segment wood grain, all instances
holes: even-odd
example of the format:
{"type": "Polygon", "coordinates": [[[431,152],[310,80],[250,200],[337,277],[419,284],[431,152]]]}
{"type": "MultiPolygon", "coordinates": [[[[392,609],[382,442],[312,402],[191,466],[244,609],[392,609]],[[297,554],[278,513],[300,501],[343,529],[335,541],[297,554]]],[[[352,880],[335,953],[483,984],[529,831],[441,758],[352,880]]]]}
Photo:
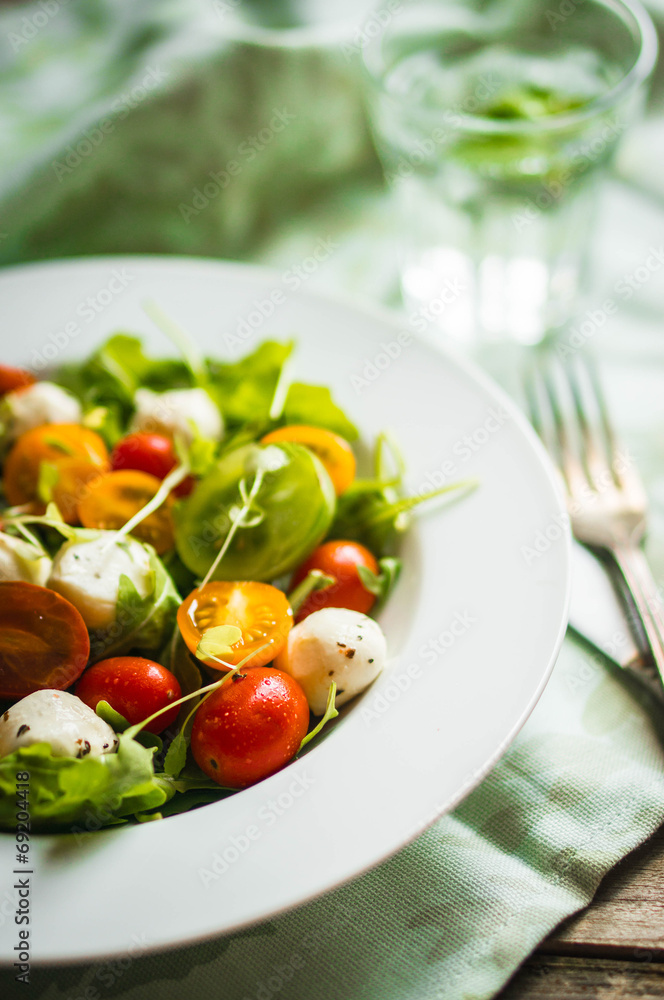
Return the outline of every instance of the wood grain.
{"type": "Polygon", "coordinates": [[[614,960],[541,955],[537,954],[526,963],[500,995],[498,1000],[632,1000],[664,997],[664,965],[614,960]]]}
{"type": "Polygon", "coordinates": [[[664,826],[652,838],[626,858],[604,878],[591,905],[559,926],[515,975],[495,1000],[632,1000],[664,997],[664,826]]]}
{"type": "Polygon", "coordinates": [[[644,957],[649,960],[664,961],[664,827],[660,829],[652,838],[625,859],[604,878],[591,906],[562,924],[540,948],[548,953],[599,955],[639,960],[644,957]]]}

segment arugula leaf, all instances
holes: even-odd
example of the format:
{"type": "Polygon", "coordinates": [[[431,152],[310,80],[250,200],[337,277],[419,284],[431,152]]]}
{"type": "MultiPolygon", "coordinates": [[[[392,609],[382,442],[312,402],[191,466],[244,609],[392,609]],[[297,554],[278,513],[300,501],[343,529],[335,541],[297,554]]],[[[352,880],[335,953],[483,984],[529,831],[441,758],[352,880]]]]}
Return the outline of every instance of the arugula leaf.
{"type": "Polygon", "coordinates": [[[375,574],[367,567],[358,565],[358,574],[364,587],[376,596],[379,602],[383,602],[392,590],[398,579],[402,566],[402,562],[399,558],[385,557],[378,561],[379,574],[375,574]]]}
{"type": "MultiPolygon", "coordinates": [[[[200,788],[194,787],[187,788],[171,798],[168,802],[160,811],[162,817],[176,815],[214,802],[227,797],[237,791],[236,789],[227,789],[211,783],[200,788]]],[[[180,778],[174,784],[182,784],[180,778]]]]}
{"type": "Polygon", "coordinates": [[[284,344],[273,341],[265,341],[251,354],[234,363],[223,363],[213,360],[207,362],[210,379],[207,390],[220,408],[226,422],[230,427],[252,423],[268,423],[270,418],[270,408],[281,371],[294,346],[292,342],[284,344]]]}
{"type": "MultiPolygon", "coordinates": [[[[130,725],[129,721],[112,707],[107,701],[101,700],[95,708],[96,714],[109,724],[117,734],[124,732],[130,725]]],[[[146,730],[140,730],[133,738],[143,746],[149,748],[155,748],[159,753],[163,748],[163,742],[159,736],[146,730]]]]}
{"type": "Polygon", "coordinates": [[[169,642],[157,657],[157,661],[167,667],[174,675],[180,684],[182,696],[188,695],[200,689],[202,685],[201,673],[196,661],[190,654],[177,624],[175,625],[169,642]]]}
{"type": "Polygon", "coordinates": [[[304,737],[301,742],[297,752],[299,754],[307,744],[317,736],[328,722],[337,717],[339,713],[335,706],[336,692],[336,682],[332,681],[330,685],[328,695],[325,712],[323,716],[315,728],[304,737]]]}
{"type": "Polygon", "coordinates": [[[293,613],[295,616],[309,596],[317,591],[331,586],[337,582],[336,577],[331,576],[318,569],[314,569],[309,572],[305,578],[288,596],[288,600],[293,613]]]}
{"type": "Polygon", "coordinates": [[[378,480],[356,480],[338,499],[335,519],[328,533],[328,538],[343,538],[362,543],[378,557],[392,554],[411,523],[410,514],[416,507],[425,502],[445,497],[449,500],[458,499],[477,486],[476,480],[461,481],[418,496],[399,498],[392,487],[378,480]]]}
{"type": "Polygon", "coordinates": [[[122,733],[128,728],[130,724],[127,719],[118,712],[106,701],[102,699],[97,704],[95,708],[95,713],[112,728],[116,733],[122,733]]]}
{"type": "Polygon", "coordinates": [[[15,829],[15,797],[17,772],[29,771],[29,808],[32,826],[36,830],[53,830],[72,829],[76,832],[92,831],[125,820],[138,812],[161,807],[173,796],[175,788],[154,773],[152,750],[121,734],[117,752],[98,757],[53,757],[49,743],[39,743],[19,749],[0,760],[0,828],[15,829]]]}
{"type": "Polygon", "coordinates": [[[182,728],[176,735],[170,745],[164,759],[164,772],[169,776],[176,779],[185,766],[189,741],[182,728]]]}
{"type": "Polygon", "coordinates": [[[286,424],[305,424],[324,428],[338,434],[350,442],[358,438],[358,430],[334,402],[330,391],[327,387],[295,382],[290,386],[283,409],[283,416],[286,424]]]}

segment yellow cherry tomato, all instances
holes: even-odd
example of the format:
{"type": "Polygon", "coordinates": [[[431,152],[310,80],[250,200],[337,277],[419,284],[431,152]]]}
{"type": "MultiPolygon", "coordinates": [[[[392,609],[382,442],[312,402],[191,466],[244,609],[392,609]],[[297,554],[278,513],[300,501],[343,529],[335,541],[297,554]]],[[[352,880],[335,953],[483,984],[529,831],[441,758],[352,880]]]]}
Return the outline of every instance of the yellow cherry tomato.
{"type": "MultiPolygon", "coordinates": [[[[269,584],[251,581],[213,581],[192,592],[179,608],[177,615],[178,624],[187,647],[195,655],[198,644],[206,630],[227,624],[239,628],[242,636],[221,659],[234,666],[255,650],[254,654],[242,669],[263,666],[271,661],[284,646],[293,624],[293,615],[286,594],[269,584]]],[[[203,662],[219,671],[224,667],[212,660],[203,662]]]]}
{"type": "MultiPolygon", "coordinates": [[[[90,483],[86,494],[78,505],[78,514],[83,527],[105,530],[116,530],[122,527],[154,497],[161,485],[161,481],[150,474],[134,470],[119,470],[102,475],[94,482],[90,483]]],[[[159,555],[174,547],[174,532],[170,508],[174,501],[170,495],[160,508],[141,521],[131,533],[136,538],[153,546],[159,555]]]]}
{"type": "Polygon", "coordinates": [[[109,468],[109,455],[103,439],[93,431],[78,424],[48,424],[31,429],[19,437],[10,451],[5,464],[3,479],[4,490],[10,505],[21,505],[37,499],[41,464],[48,463],[56,467],[73,459],[81,459],[102,472],[109,468]]]}
{"type": "Polygon", "coordinates": [[[350,444],[342,437],[328,430],[308,425],[288,425],[270,432],[261,439],[262,444],[293,442],[303,445],[313,452],[323,464],[331,478],[337,497],[346,491],[354,480],[356,468],[356,460],[350,444]]]}

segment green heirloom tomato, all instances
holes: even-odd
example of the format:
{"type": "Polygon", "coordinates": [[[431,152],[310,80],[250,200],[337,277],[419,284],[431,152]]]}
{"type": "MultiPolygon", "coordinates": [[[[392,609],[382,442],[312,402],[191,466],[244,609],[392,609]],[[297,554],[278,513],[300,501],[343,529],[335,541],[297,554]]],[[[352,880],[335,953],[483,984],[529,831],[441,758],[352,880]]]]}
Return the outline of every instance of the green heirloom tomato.
{"type": "Polygon", "coordinates": [[[177,552],[185,565],[199,577],[204,577],[228,535],[259,475],[260,483],[251,506],[214,575],[213,579],[269,581],[294,569],[319,544],[331,525],[335,511],[335,490],[329,475],[317,457],[305,447],[294,443],[273,444],[264,446],[253,443],[222,456],[215,467],[197,485],[191,495],[174,508],[177,552]]]}

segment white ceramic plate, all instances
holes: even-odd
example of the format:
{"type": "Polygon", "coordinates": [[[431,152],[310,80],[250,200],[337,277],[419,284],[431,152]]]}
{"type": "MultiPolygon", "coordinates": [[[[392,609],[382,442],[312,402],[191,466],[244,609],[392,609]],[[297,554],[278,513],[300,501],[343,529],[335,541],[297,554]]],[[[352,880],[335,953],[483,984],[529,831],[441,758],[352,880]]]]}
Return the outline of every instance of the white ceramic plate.
{"type": "MultiPolygon", "coordinates": [[[[481,486],[464,501],[420,521],[406,544],[404,574],[381,619],[392,651],[389,667],[319,746],[275,776],[222,802],[157,823],[109,830],[80,841],[69,835],[33,838],[32,944],[35,963],[91,960],[128,952],[137,938],[155,949],[199,940],[258,921],[304,901],[352,877],[396,851],[463,798],[493,766],[524,723],[545,686],[565,631],[569,583],[569,541],[560,527],[562,504],[543,451],[528,425],[497,388],[476,371],[413,340],[388,314],[361,310],[340,300],[310,294],[279,274],[249,266],[188,259],[146,257],[75,260],[6,270],[0,276],[0,322],[3,361],[18,364],[58,363],[86,355],[110,333],[122,329],[145,335],[150,351],[173,353],[142,312],[141,302],[152,297],[212,355],[248,352],[264,337],[298,337],[297,376],[329,385],[369,440],[386,426],[394,431],[406,455],[410,490],[429,489],[445,476],[478,478],[481,486]]],[[[0,904],[0,955],[11,962],[16,941],[11,889],[0,904]]],[[[13,836],[0,834],[0,868],[4,882],[14,867],[13,836]]]]}

